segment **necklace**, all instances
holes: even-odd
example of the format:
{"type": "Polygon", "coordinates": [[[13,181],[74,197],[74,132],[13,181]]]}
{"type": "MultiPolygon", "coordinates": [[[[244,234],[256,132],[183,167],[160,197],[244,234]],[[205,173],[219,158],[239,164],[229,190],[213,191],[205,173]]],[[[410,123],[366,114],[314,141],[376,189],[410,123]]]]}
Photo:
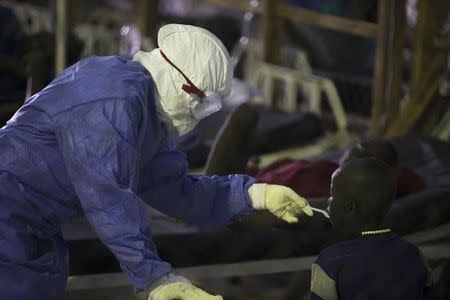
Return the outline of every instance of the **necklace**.
{"type": "Polygon", "coordinates": [[[378,229],[380,230],[365,231],[361,232],[361,235],[372,235],[386,233],[391,232],[391,229],[378,229]]]}

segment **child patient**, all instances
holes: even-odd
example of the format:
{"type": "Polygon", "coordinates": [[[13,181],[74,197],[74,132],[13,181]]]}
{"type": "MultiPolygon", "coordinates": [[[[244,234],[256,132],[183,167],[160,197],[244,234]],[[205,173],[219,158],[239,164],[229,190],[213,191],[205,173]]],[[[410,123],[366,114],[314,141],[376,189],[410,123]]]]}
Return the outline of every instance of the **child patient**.
{"type": "Polygon", "coordinates": [[[333,227],[345,240],[323,250],[312,267],[311,292],[310,299],[410,299],[431,299],[431,280],[428,268],[417,247],[401,239],[388,228],[383,225],[385,216],[395,195],[396,186],[395,177],[391,168],[383,162],[373,158],[362,158],[345,161],[332,175],[331,188],[331,195],[328,208],[333,227]]]}

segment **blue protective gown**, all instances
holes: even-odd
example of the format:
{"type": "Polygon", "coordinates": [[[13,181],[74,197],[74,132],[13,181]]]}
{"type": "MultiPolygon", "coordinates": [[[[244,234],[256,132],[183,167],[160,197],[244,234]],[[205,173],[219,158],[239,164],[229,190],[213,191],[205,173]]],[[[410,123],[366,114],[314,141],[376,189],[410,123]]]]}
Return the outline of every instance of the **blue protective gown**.
{"type": "Polygon", "coordinates": [[[68,273],[68,253],[60,233],[60,225],[67,218],[84,213],[100,239],[115,254],[122,268],[137,290],[141,290],[171,270],[171,266],[159,258],[150,234],[149,222],[144,203],[170,215],[202,227],[223,226],[253,212],[247,190],[253,179],[247,176],[233,175],[221,177],[192,176],[187,174],[188,169],[185,154],[174,149],[166,128],[157,115],[152,79],[146,69],[138,63],[118,57],[90,57],[68,68],[47,87],[29,100],[0,131],[0,299],[61,299],[68,273]]]}

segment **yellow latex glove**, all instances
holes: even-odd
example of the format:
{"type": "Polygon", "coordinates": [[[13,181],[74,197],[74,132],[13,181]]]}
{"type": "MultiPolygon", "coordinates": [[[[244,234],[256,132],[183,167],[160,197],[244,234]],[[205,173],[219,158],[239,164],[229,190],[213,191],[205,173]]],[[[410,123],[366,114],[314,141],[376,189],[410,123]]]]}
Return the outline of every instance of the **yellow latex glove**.
{"type": "Polygon", "coordinates": [[[207,293],[201,289],[196,287],[190,283],[187,279],[181,276],[177,276],[172,274],[170,274],[163,278],[156,284],[157,286],[151,289],[148,300],[223,300],[222,296],[214,296],[207,293]]]}
{"type": "Polygon", "coordinates": [[[266,209],[279,218],[289,223],[294,223],[298,222],[298,216],[304,213],[309,216],[314,215],[307,201],[296,193],[291,189],[287,187],[279,185],[263,184],[252,184],[248,191],[254,208],[258,210],[266,209]]]}

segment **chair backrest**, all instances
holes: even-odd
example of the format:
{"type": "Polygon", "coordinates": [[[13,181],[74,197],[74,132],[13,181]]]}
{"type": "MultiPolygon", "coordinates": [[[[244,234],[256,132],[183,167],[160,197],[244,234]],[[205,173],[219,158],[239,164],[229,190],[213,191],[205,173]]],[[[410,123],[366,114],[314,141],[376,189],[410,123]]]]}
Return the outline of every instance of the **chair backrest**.
{"type": "Polygon", "coordinates": [[[45,8],[33,5],[8,1],[0,1],[0,6],[9,8],[14,12],[24,33],[27,35],[35,34],[43,31],[47,32],[51,31],[51,20],[50,16],[48,12],[45,8]]]}

